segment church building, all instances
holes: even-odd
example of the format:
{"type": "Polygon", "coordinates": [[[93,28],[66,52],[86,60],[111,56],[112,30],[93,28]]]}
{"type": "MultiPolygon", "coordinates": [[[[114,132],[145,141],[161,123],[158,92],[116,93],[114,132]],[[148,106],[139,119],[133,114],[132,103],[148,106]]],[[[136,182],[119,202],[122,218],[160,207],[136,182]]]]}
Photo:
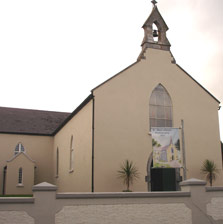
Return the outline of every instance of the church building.
{"type": "Polygon", "coordinates": [[[219,128],[218,111],[220,102],[178,65],[170,50],[171,45],[167,37],[168,27],[158,9],[157,2],[153,0],[153,10],[143,25],[144,35],[141,45],[142,49],[135,63],[124,69],[93,89],[90,94],[72,113],[68,113],[0,107],[0,194],[32,194],[32,185],[43,182],[47,182],[57,185],[59,192],[117,192],[125,190],[123,183],[118,177],[118,171],[123,162],[128,160],[133,162],[139,173],[139,177],[131,187],[132,191],[170,191],[180,190],[179,185],[180,181],[191,178],[205,179],[201,172],[201,166],[206,159],[214,161],[219,169],[218,177],[214,183],[215,186],[223,186],[223,177],[219,128]],[[175,128],[179,130],[179,140],[176,144],[172,138],[166,146],[162,147],[154,142],[152,128],[175,128]],[[157,158],[162,158],[163,162],[178,159],[183,166],[171,167],[155,167],[153,148],[155,143],[158,151],[157,158]]]}

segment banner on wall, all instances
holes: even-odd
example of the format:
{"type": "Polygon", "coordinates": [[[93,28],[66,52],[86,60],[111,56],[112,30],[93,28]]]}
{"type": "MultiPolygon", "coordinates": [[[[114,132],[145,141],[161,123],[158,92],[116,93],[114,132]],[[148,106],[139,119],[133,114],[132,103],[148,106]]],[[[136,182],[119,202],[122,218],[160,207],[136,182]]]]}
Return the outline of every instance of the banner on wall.
{"type": "Polygon", "coordinates": [[[179,129],[177,128],[170,128],[164,127],[166,128],[151,128],[152,139],[153,155],[153,168],[178,168],[182,167],[181,162],[181,153],[180,146],[179,129]]]}

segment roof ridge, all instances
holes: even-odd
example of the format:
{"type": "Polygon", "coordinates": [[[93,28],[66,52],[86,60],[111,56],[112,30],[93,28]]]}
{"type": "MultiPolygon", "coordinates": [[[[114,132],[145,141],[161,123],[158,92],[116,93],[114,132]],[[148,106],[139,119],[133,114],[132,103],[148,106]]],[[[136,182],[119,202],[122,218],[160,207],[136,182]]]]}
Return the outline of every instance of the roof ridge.
{"type": "Polygon", "coordinates": [[[72,112],[68,112],[54,111],[47,110],[33,109],[22,108],[10,107],[6,107],[0,106],[0,110],[2,108],[12,110],[18,110],[33,111],[42,112],[57,113],[65,113],[69,114],[72,112]]]}

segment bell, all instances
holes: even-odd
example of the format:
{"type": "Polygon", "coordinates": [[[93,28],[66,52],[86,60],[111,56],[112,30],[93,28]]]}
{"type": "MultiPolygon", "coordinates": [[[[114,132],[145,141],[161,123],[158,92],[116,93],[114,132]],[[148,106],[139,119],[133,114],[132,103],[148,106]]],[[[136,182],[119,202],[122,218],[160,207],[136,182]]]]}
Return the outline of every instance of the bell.
{"type": "Polygon", "coordinates": [[[153,30],[153,37],[158,37],[158,30],[153,30]]]}

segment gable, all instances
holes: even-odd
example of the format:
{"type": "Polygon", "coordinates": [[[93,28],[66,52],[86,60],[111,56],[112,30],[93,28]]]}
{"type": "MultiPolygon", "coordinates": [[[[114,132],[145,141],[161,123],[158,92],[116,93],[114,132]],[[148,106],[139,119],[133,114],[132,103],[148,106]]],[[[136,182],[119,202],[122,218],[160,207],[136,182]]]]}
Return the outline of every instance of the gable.
{"type": "MultiPolygon", "coordinates": [[[[134,63],[125,69],[110,78],[93,89],[92,90],[93,94],[97,92],[101,88],[105,88],[111,85],[116,85],[118,81],[118,79],[125,79],[126,84],[121,84],[123,85],[127,85],[128,80],[128,76],[130,79],[130,75],[134,80],[133,76],[135,76],[135,83],[139,83],[141,78],[139,74],[146,73],[147,73],[148,77],[147,81],[151,83],[154,82],[154,86],[153,88],[160,83],[164,82],[160,78],[159,81],[154,81],[157,79],[153,79],[153,75],[154,73],[157,77],[161,75],[166,73],[168,76],[168,72],[171,75],[171,72],[169,68],[171,68],[176,67],[175,71],[171,71],[177,75],[177,69],[180,69],[184,74],[184,75],[192,81],[193,85],[195,85],[203,91],[204,91],[213,99],[219,104],[221,102],[216,98],[206,89],[200,84],[191,76],[177,64],[173,63],[174,59],[172,53],[169,51],[165,51],[154,49],[147,49],[144,53],[145,59],[143,59],[134,63]],[[167,70],[163,69],[160,68],[165,66],[167,70]],[[160,75],[159,73],[160,70],[160,75]]],[[[176,75],[174,78],[172,75],[172,81],[174,82],[176,75]]],[[[171,80],[171,76],[169,77],[171,80]]]]}
{"type": "Polygon", "coordinates": [[[162,27],[166,30],[168,30],[169,29],[163,18],[160,13],[157,7],[154,7],[150,15],[144,24],[143,27],[147,25],[148,24],[156,23],[157,24],[160,29],[162,24],[162,27]]]}
{"type": "Polygon", "coordinates": [[[12,157],[11,159],[7,161],[7,163],[11,163],[11,162],[15,163],[16,162],[21,162],[19,163],[23,162],[36,164],[35,163],[35,161],[30,158],[26,153],[22,152],[21,152],[17,154],[12,157]]]}

